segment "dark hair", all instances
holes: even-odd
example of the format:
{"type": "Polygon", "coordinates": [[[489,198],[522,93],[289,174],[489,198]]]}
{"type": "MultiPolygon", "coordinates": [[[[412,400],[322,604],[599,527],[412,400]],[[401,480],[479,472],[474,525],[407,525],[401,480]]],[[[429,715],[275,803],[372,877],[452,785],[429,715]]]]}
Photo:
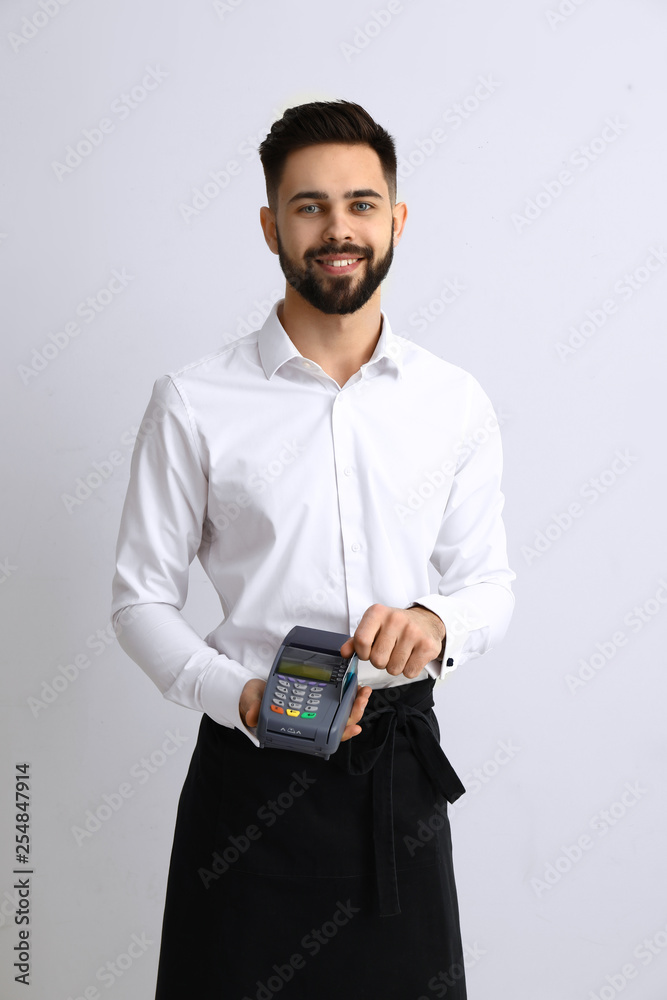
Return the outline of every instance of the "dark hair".
{"type": "Polygon", "coordinates": [[[337,101],[308,103],[287,109],[281,118],[272,125],[269,133],[259,146],[259,152],[265,176],[269,205],[275,209],[278,190],[287,156],[295,150],[322,143],[367,144],[376,152],[380,160],[392,203],[396,201],[396,182],[397,160],[394,140],[388,132],[374,121],[360,105],[342,99],[337,101]]]}

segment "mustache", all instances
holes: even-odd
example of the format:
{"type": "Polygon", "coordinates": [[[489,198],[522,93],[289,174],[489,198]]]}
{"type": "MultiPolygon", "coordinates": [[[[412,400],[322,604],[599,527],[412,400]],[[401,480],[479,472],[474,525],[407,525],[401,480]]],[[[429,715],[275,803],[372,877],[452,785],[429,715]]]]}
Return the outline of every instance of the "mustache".
{"type": "Polygon", "coordinates": [[[372,250],[367,247],[363,247],[353,244],[345,244],[340,247],[327,246],[312,250],[306,251],[304,258],[308,260],[334,255],[345,254],[351,257],[356,257],[369,258],[373,256],[372,250]]]}

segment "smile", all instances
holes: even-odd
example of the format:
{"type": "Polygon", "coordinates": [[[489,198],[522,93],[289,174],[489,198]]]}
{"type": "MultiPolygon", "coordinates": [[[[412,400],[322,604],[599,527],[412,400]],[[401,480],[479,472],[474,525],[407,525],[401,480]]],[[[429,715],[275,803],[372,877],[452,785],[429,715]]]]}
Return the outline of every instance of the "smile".
{"type": "Polygon", "coordinates": [[[327,258],[325,259],[317,259],[318,265],[328,273],[349,273],[354,270],[364,258],[327,258]]]}

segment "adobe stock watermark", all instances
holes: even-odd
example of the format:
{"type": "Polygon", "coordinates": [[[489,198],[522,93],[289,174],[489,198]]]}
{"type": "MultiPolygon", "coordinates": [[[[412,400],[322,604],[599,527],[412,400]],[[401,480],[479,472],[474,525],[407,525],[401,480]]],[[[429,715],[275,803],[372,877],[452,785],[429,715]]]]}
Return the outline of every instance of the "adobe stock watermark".
{"type": "Polygon", "coordinates": [[[560,0],[557,6],[546,11],[545,16],[550,27],[554,30],[576,13],[587,0],[560,0]]]}
{"type": "Polygon", "coordinates": [[[455,444],[453,452],[454,457],[444,460],[440,465],[425,473],[420,483],[410,490],[402,503],[396,502],[393,508],[401,523],[418,511],[440,490],[449,489],[460,463],[466,459],[475,449],[488,443],[492,435],[497,434],[501,426],[506,423],[508,416],[500,407],[497,412],[489,412],[482,423],[455,444]]]}
{"type": "MultiPolygon", "coordinates": [[[[210,868],[198,868],[198,875],[203,885],[207,889],[224,874],[251,848],[253,843],[261,839],[264,831],[256,824],[248,824],[242,834],[229,836],[227,845],[214,852],[210,868]]],[[[316,779],[310,778],[305,770],[300,774],[293,771],[291,784],[273,800],[267,800],[256,812],[257,819],[262,823],[265,829],[271,828],[294,804],[296,800],[300,798],[316,783],[316,779]]]]}
{"type": "Polygon", "coordinates": [[[208,517],[203,527],[203,537],[209,540],[214,537],[216,532],[225,530],[237,520],[242,510],[252,504],[252,494],[262,494],[283,475],[286,467],[294,462],[297,457],[307,450],[294,439],[281,442],[281,448],[269,462],[256,468],[248,477],[246,490],[239,491],[232,500],[218,504],[213,515],[208,517]]]}
{"type": "MultiPolygon", "coordinates": [[[[284,634],[282,631],[279,638],[276,638],[275,645],[265,641],[246,649],[243,659],[243,664],[257,676],[271,668],[284,634]]],[[[291,628],[294,623],[290,623],[291,628]]]]}
{"type": "MultiPolygon", "coordinates": [[[[462,795],[456,802],[450,804],[446,802],[434,803],[431,814],[425,819],[421,817],[415,825],[414,834],[406,834],[402,837],[411,859],[422,848],[433,839],[437,832],[445,826],[448,820],[448,811],[463,807],[466,803],[462,795]]],[[[499,741],[498,746],[493,756],[485,761],[478,767],[474,768],[461,779],[466,789],[466,794],[477,795],[522,749],[514,744],[511,739],[507,741],[499,741]]]]}
{"type": "MultiPolygon", "coordinates": [[[[31,360],[25,364],[17,365],[17,371],[24,385],[27,385],[50,365],[82,332],[82,325],[75,319],[66,322],[61,329],[48,334],[47,340],[40,346],[31,348],[31,360]]],[[[74,310],[75,316],[87,325],[93,323],[126,288],[135,276],[128,273],[125,267],[120,270],[113,269],[110,277],[106,284],[94,293],[81,300],[74,310]]]]}
{"type": "Polygon", "coordinates": [[[134,781],[122,781],[116,790],[103,793],[99,804],[85,811],[81,825],[74,825],[69,828],[76,843],[79,847],[101,829],[122,807],[128,799],[134,797],[137,786],[144,786],[153,774],[157,773],[190,737],[181,735],[179,729],[174,733],[168,730],[160,747],[155,749],[147,756],[141,758],[129,768],[129,775],[134,781]]]}
{"type": "Polygon", "coordinates": [[[51,167],[59,182],[71,174],[102,145],[108,136],[116,131],[117,124],[126,120],[163,82],[169,74],[158,66],[156,67],[147,66],[144,74],[139,83],[135,84],[130,91],[124,91],[113,100],[110,106],[110,112],[114,117],[102,117],[93,128],[82,128],[81,138],[66,147],[62,161],[55,160],[51,161],[51,167]]]}
{"type": "MultiPolygon", "coordinates": [[[[99,967],[95,974],[96,981],[103,985],[107,990],[114,986],[117,981],[123,977],[136,961],[142,957],[154,943],[144,932],[140,934],[133,933],[124,951],[119,953],[99,967]]],[[[89,984],[75,995],[70,994],[66,1000],[102,1000],[103,995],[95,984],[89,984]]]]}
{"type": "Polygon", "coordinates": [[[572,528],[576,521],[583,517],[587,509],[591,507],[617,483],[638,460],[638,456],[631,454],[629,449],[617,449],[614,457],[607,467],[584,483],[579,490],[579,495],[587,501],[587,507],[576,501],[570,502],[565,510],[553,514],[548,524],[542,530],[536,530],[532,545],[522,545],[520,550],[526,564],[530,566],[552,548],[555,543],[572,528]]]}
{"type": "Polygon", "coordinates": [[[422,334],[447,311],[448,307],[455,303],[467,288],[457,277],[445,279],[439,293],[426,304],[411,312],[408,317],[408,324],[415,328],[414,333],[401,331],[396,335],[408,340],[413,340],[415,334],[422,334]]]}
{"type": "Polygon", "coordinates": [[[70,515],[107,482],[112,478],[117,467],[125,463],[125,457],[119,449],[113,449],[104,459],[92,462],[92,466],[83,475],[76,478],[71,493],[61,493],[61,499],[65,508],[70,515]]]}
{"type": "Polygon", "coordinates": [[[352,40],[339,43],[339,48],[345,60],[348,64],[357,56],[366,50],[369,45],[395,20],[396,16],[402,13],[405,9],[402,0],[388,0],[386,7],[371,10],[363,24],[356,25],[352,36],[352,40]]]}
{"type": "Polygon", "coordinates": [[[5,583],[19,568],[11,562],[9,557],[5,557],[0,563],[0,584],[5,583]]]}
{"type": "Polygon", "coordinates": [[[461,779],[466,789],[466,794],[448,806],[451,813],[464,808],[469,804],[470,798],[480,793],[521,751],[521,747],[516,745],[511,738],[498,741],[496,749],[492,756],[485,760],[479,765],[464,774],[461,779]]]}
{"type": "Polygon", "coordinates": [[[617,972],[605,974],[605,982],[603,986],[589,992],[587,1000],[615,1000],[630,982],[637,979],[642,969],[652,964],[656,958],[664,956],[667,949],[667,925],[660,928],[649,937],[645,937],[632,951],[632,956],[640,963],[641,967],[632,962],[626,962],[617,972]]]}
{"type": "Polygon", "coordinates": [[[611,316],[616,314],[621,306],[631,300],[667,262],[667,251],[661,246],[649,248],[647,258],[631,271],[627,271],[613,285],[614,296],[610,296],[595,308],[586,310],[586,318],[577,325],[572,325],[568,328],[569,336],[566,341],[556,342],[555,350],[561,360],[566,361],[573,356],[605,326],[611,316]]]}
{"type": "Polygon", "coordinates": [[[39,697],[31,695],[26,700],[34,718],[36,718],[51,705],[93,664],[93,660],[87,651],[98,657],[104,654],[109,647],[116,644],[117,637],[129,623],[141,613],[141,604],[125,608],[119,613],[116,630],[110,622],[105,628],[99,628],[87,637],[84,644],[86,651],[77,652],[66,664],[59,664],[50,681],[43,681],[39,689],[39,697]]]}
{"type": "Polygon", "coordinates": [[[589,820],[588,827],[597,834],[597,839],[589,833],[582,833],[573,843],[561,845],[559,856],[545,864],[540,877],[533,877],[530,881],[531,887],[538,898],[550,891],[577,865],[595,848],[596,844],[612,830],[635,806],[650,791],[638,781],[625,783],[622,793],[607,807],[597,812],[589,820]]]}
{"type": "Polygon", "coordinates": [[[16,914],[19,908],[20,899],[16,886],[12,886],[13,891],[5,890],[0,901],[0,928],[2,928],[8,920],[13,923],[16,914]]]}
{"type": "MultiPolygon", "coordinates": [[[[111,480],[120,466],[124,465],[137,440],[141,442],[154,433],[168,413],[160,404],[156,404],[144,417],[140,426],[133,425],[120,435],[118,445],[101,458],[92,462],[90,467],[74,480],[69,492],[61,492],[61,500],[69,515],[77,510],[102,487],[111,480]]],[[[262,324],[275,302],[282,294],[280,289],[272,289],[268,299],[254,299],[253,308],[245,317],[237,317],[236,333],[229,338],[232,341],[251,332],[262,324]]],[[[257,490],[261,489],[259,482],[262,475],[257,472],[257,479],[252,479],[252,487],[257,490]]],[[[266,481],[266,473],[271,474],[267,468],[262,478],[266,481]]]]}
{"type": "Polygon", "coordinates": [[[422,994],[417,1000],[433,1000],[433,997],[440,998],[445,998],[449,995],[449,989],[456,986],[464,977],[466,969],[471,970],[480,960],[486,954],[486,950],[481,948],[475,940],[474,945],[463,943],[463,952],[464,964],[454,963],[446,970],[440,970],[430,978],[427,984],[429,995],[422,994]]]}
{"type": "Polygon", "coordinates": [[[221,193],[229,188],[234,178],[239,176],[247,164],[256,160],[258,156],[258,146],[266,136],[275,120],[281,117],[282,112],[274,108],[272,120],[257,133],[246,135],[237,146],[233,157],[226,160],[218,169],[210,170],[204,180],[191,189],[188,202],[179,202],[178,209],[181,217],[188,226],[196,219],[219,197],[221,193]]]}
{"type": "Polygon", "coordinates": [[[623,629],[616,629],[610,637],[595,643],[595,650],[588,659],[580,658],[577,672],[565,674],[565,682],[571,694],[576,694],[600,673],[615,656],[618,650],[626,646],[631,636],[643,630],[667,605],[667,580],[663,577],[657,581],[658,585],[654,594],[642,603],[634,606],[624,617],[623,622],[630,630],[630,635],[623,629]]]}
{"type": "Polygon", "coordinates": [[[317,587],[304,597],[293,607],[291,616],[289,621],[282,623],[281,628],[286,635],[295,621],[302,625],[306,625],[314,613],[321,612],[331,601],[333,595],[344,593],[345,583],[345,575],[343,569],[339,568],[335,570],[329,569],[326,578],[321,581],[321,585],[317,587]]]}
{"type": "Polygon", "coordinates": [[[60,13],[61,8],[69,4],[71,0],[39,0],[37,8],[33,13],[22,18],[20,29],[16,32],[9,32],[7,37],[11,47],[16,54],[35,37],[60,13]]]}
{"type": "MultiPolygon", "coordinates": [[[[470,92],[460,100],[447,107],[441,116],[441,122],[449,128],[449,132],[455,132],[477,112],[491,96],[499,90],[502,84],[490,74],[478,76],[477,82],[470,92]]],[[[402,179],[408,178],[432,156],[442,144],[448,140],[448,131],[439,124],[425,137],[418,139],[410,151],[397,157],[397,176],[402,179]]]]}
{"type": "Polygon", "coordinates": [[[560,198],[576,179],[588,170],[630,126],[617,116],[605,118],[604,125],[599,134],[588,142],[577,147],[568,157],[568,162],[575,171],[563,167],[556,176],[542,183],[541,190],[532,198],[526,200],[522,213],[512,213],[511,217],[516,233],[520,235],[536,221],[556,201],[560,198]]]}
{"type": "Polygon", "coordinates": [[[143,442],[157,430],[168,413],[160,403],[152,407],[150,411],[144,415],[140,426],[133,425],[120,435],[118,448],[112,449],[103,459],[93,462],[91,468],[75,480],[71,493],[61,493],[61,499],[65,508],[70,515],[80,507],[114,476],[117,468],[125,463],[127,454],[131,452],[137,441],[143,442]]]}
{"type": "Polygon", "coordinates": [[[213,9],[215,10],[221,20],[228,14],[232,13],[246,1],[244,0],[212,0],[213,9]]]}
{"type": "MultiPolygon", "coordinates": [[[[312,928],[301,939],[300,946],[308,957],[314,957],[336,937],[342,928],[346,927],[355,915],[362,910],[354,905],[349,897],[345,903],[337,899],[335,910],[330,919],[326,921],[318,928],[312,928]]],[[[280,963],[274,963],[272,967],[273,974],[268,977],[266,981],[256,980],[256,990],[251,998],[247,993],[241,1000],[271,1000],[277,994],[281,992],[286,983],[291,982],[297,972],[306,968],[307,958],[300,952],[295,952],[287,959],[280,963]]]]}
{"type": "Polygon", "coordinates": [[[237,315],[233,333],[224,334],[222,340],[223,347],[259,329],[265,322],[276,302],[282,298],[284,294],[283,289],[277,287],[270,290],[266,297],[253,300],[251,309],[243,316],[237,315]]]}

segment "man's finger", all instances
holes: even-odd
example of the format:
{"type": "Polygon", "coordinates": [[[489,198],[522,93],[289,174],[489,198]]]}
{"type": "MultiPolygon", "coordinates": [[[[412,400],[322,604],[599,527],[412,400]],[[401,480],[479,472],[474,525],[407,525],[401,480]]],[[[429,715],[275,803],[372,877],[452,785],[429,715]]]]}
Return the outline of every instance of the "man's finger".
{"type": "Polygon", "coordinates": [[[351,712],[350,719],[354,722],[359,722],[363,715],[368,703],[372,690],[371,686],[364,686],[358,690],[351,712]]]}
{"type": "Polygon", "coordinates": [[[258,697],[251,704],[246,713],[246,725],[250,728],[256,726],[258,722],[262,698],[258,697]]]}
{"type": "Polygon", "coordinates": [[[341,742],[345,741],[359,734],[362,730],[358,724],[362,717],[368,702],[369,697],[372,692],[372,688],[368,686],[363,686],[358,692],[349,717],[348,722],[341,738],[341,742]]]}
{"type": "Polygon", "coordinates": [[[266,686],[266,682],[254,677],[253,679],[247,682],[242,692],[239,705],[239,714],[244,725],[248,727],[254,727],[258,722],[261,703],[266,686]]]}
{"type": "Polygon", "coordinates": [[[375,604],[365,611],[353,637],[355,649],[360,660],[369,660],[373,644],[382,626],[385,615],[388,609],[384,605],[375,604]]]}
{"type": "Polygon", "coordinates": [[[429,648],[429,644],[422,632],[414,627],[405,627],[398,638],[386,665],[387,672],[395,676],[401,673],[406,673],[406,676],[416,676],[431,657],[427,655],[429,648]],[[406,670],[409,664],[410,672],[406,670]]]}
{"type": "Polygon", "coordinates": [[[353,638],[349,638],[343,645],[340,650],[341,657],[347,658],[351,657],[355,650],[355,647],[353,638]]]}

